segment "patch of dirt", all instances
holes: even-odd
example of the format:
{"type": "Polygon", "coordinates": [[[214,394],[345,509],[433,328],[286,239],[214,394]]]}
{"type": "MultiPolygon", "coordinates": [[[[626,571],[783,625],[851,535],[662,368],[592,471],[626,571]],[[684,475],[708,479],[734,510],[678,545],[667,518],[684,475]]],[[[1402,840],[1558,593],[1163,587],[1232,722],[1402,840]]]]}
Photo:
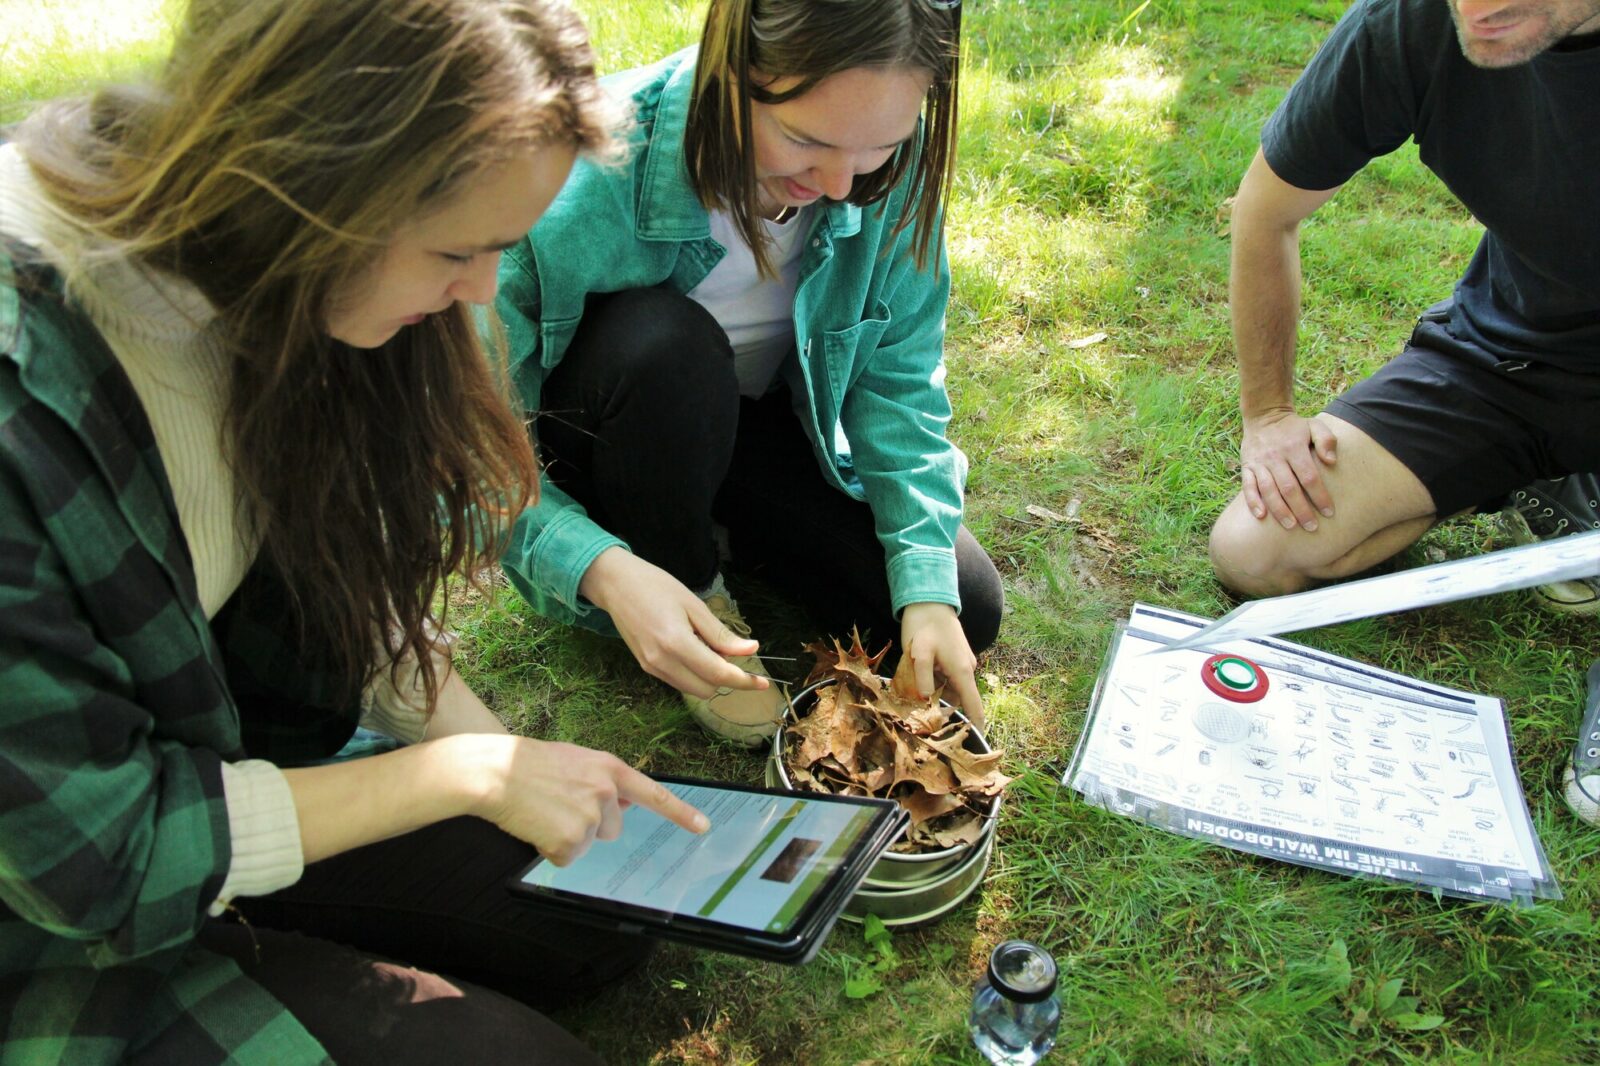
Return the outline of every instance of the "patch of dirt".
{"type": "Polygon", "coordinates": [[[499,589],[509,588],[509,581],[497,564],[480,571],[469,581],[455,576],[448,584],[447,604],[451,612],[464,610],[494,596],[499,589]]]}
{"type": "Polygon", "coordinates": [[[673,1064],[677,1066],[723,1066],[737,1061],[721,1037],[728,1024],[727,1015],[719,1014],[707,1028],[696,1029],[688,1016],[681,1019],[685,1034],[675,1039],[663,1050],[650,1057],[650,1064],[673,1064]]]}
{"type": "Polygon", "coordinates": [[[1050,657],[1035,649],[1013,646],[1001,641],[980,658],[979,675],[993,675],[996,680],[1009,684],[1018,684],[1050,672],[1055,668],[1050,657]]]}

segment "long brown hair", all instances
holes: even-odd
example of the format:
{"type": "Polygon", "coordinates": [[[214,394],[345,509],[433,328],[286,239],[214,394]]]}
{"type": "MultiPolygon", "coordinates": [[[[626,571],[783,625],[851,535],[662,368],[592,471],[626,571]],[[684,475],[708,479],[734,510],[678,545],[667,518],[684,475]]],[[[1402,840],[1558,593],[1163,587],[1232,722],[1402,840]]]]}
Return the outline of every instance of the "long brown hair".
{"type": "Polygon", "coordinates": [[[911,68],[931,73],[920,136],[903,146],[878,170],[856,177],[848,201],[863,206],[881,202],[911,172],[905,211],[895,224],[894,235],[913,225],[916,266],[922,268],[942,237],[943,205],[954,176],[958,102],[960,5],[946,0],[710,0],[696,67],[684,152],[692,184],[706,208],[726,210],[753,253],[763,277],[772,273],[760,217],[751,126],[751,100],[774,105],[801,96],[832,74],[860,67],[911,68]],[[796,84],[777,94],[755,82],[756,73],[768,79],[797,78],[796,84]]]}
{"type": "Polygon", "coordinates": [[[553,0],[193,0],[166,67],[153,87],[49,104],[17,128],[18,144],[53,202],[117,251],[194,283],[212,302],[234,359],[225,429],[235,472],[266,557],[290,591],[309,661],[332,671],[347,700],[382,666],[415,656],[430,705],[442,681],[432,670],[433,603],[452,573],[471,575],[494,561],[512,517],[537,494],[537,472],[526,428],[512,408],[501,347],[489,354],[473,312],[461,303],[401,332],[377,350],[356,350],[327,335],[330,296],[364,275],[397,227],[448,204],[466,177],[518,154],[556,143],[591,149],[607,145],[612,114],[597,83],[586,33],[574,13],[553,0]]]}

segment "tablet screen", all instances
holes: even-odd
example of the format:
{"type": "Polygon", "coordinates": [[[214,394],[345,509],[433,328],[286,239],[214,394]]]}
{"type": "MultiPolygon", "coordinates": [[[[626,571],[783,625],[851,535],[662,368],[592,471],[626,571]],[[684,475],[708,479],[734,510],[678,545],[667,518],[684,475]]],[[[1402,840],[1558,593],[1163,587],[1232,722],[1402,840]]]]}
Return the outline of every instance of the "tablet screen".
{"type": "Polygon", "coordinates": [[[565,868],[539,861],[520,878],[524,885],[711,921],[747,930],[776,934],[787,933],[883,813],[878,806],[792,793],[774,794],[665,780],[666,787],[706,814],[712,826],[702,835],[691,834],[650,810],[635,806],[625,811],[621,836],[613,842],[598,841],[579,859],[565,868]]]}

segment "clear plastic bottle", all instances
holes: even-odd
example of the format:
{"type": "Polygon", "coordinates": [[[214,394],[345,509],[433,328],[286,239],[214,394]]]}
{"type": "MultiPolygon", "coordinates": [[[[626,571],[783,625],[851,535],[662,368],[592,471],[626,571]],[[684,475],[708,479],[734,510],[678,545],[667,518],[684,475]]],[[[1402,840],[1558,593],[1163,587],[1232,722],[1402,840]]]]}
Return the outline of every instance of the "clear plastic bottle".
{"type": "Polygon", "coordinates": [[[1033,1066],[1054,1046],[1061,1011],[1054,994],[1057,983],[1057,967],[1051,955],[1036,945],[1018,939],[999,944],[991,954],[987,974],[977,985],[967,1023],[975,1046],[988,1062],[1002,1066],[1033,1066]]]}

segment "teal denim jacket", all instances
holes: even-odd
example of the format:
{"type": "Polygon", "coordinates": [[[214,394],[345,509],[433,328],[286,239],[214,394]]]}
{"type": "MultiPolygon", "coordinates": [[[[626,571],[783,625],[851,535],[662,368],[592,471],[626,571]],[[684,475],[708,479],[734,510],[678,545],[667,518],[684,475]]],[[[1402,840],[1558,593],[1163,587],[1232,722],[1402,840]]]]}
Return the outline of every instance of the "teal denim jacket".
{"type": "MultiPolygon", "coordinates": [[[[825,201],[817,213],[803,255],[794,306],[796,353],[780,370],[825,477],[836,487],[871,506],[895,611],[917,601],[959,605],[953,545],[961,521],[966,460],[944,435],[951,411],[944,387],[943,336],[950,275],[942,246],[926,271],[914,266],[912,229],[890,236],[905,206],[908,182],[903,182],[880,204],[865,208],[825,201]]],[[[581,158],[561,194],[528,236],[502,257],[497,307],[509,339],[512,374],[528,411],[538,412],[543,380],[561,362],[591,294],[663,285],[684,293],[699,284],[726,252],[710,235],[708,216],[690,184],[683,149],[694,70],[692,48],[655,64],[606,79],[609,90],[632,102],[634,120],[625,163],[606,165],[581,158]]],[[[608,630],[609,618],[579,597],[578,585],[589,564],[605,549],[624,544],[592,521],[576,502],[546,480],[538,504],[520,515],[502,564],[511,583],[545,616],[608,630]]]]}

